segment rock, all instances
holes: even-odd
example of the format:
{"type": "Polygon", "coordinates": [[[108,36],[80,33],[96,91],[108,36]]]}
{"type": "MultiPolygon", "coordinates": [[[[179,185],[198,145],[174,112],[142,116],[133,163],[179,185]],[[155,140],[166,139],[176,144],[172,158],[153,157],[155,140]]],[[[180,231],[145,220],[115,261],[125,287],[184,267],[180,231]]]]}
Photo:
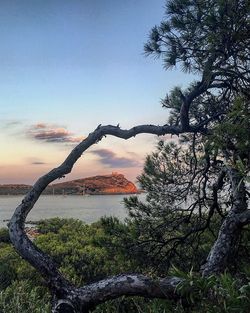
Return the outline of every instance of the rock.
{"type": "Polygon", "coordinates": [[[117,173],[113,173],[110,175],[100,175],[71,181],[52,185],[53,186],[49,186],[47,192],[54,194],[96,194],[94,195],[101,194],[129,194],[138,193],[138,190],[134,184],[126,179],[122,174],[117,173]]]}
{"type": "MultiPolygon", "coordinates": [[[[130,194],[139,193],[137,187],[131,182],[127,180],[123,174],[113,173],[109,175],[102,175],[74,180],[66,182],[54,184],[47,187],[43,193],[49,195],[53,195],[88,194],[98,195],[105,194],[130,194]]],[[[32,187],[28,185],[20,185],[16,184],[14,185],[0,185],[0,195],[22,195],[28,192],[32,187]]]]}

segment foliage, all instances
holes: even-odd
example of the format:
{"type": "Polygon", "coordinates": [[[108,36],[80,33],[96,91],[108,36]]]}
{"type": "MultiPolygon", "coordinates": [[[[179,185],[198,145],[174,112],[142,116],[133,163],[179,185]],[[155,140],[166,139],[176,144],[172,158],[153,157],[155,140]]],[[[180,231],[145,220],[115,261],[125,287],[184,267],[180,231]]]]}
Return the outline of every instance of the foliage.
{"type": "Polygon", "coordinates": [[[0,292],[0,313],[28,313],[30,312],[35,313],[50,313],[50,299],[48,293],[45,292],[44,288],[37,286],[35,286],[33,281],[25,280],[19,281],[13,281],[13,283],[3,291],[0,292]]]}
{"type": "MultiPolygon", "coordinates": [[[[125,204],[129,212],[131,223],[135,225],[135,231],[138,235],[135,250],[150,262],[155,270],[161,272],[163,268],[169,268],[173,261],[180,269],[194,264],[196,271],[205,260],[222,224],[230,210],[240,201],[237,211],[247,210],[249,198],[246,188],[250,166],[249,109],[249,87],[250,77],[249,64],[250,30],[249,19],[250,6],[248,1],[211,0],[207,1],[185,0],[166,1],[165,15],[160,25],[153,28],[145,48],[146,54],[161,58],[166,69],[178,66],[184,71],[194,73],[196,78],[187,88],[176,87],[162,100],[162,104],[169,112],[168,125],[180,126],[187,130],[192,129],[192,135],[188,133],[182,135],[172,143],[160,141],[155,152],[147,157],[143,172],[138,179],[141,186],[147,193],[146,203],[141,202],[135,197],[126,200],[125,204]],[[236,190],[238,197],[236,201],[236,190]]],[[[238,252],[237,244],[227,251],[228,267],[235,268],[235,256],[238,252]]],[[[239,239],[235,233],[235,242],[239,242],[239,239]]]]}
{"type": "MultiPolygon", "coordinates": [[[[135,249],[142,259],[146,258],[159,273],[165,268],[169,268],[173,263],[181,268],[192,267],[195,258],[195,270],[199,270],[200,266],[204,263],[213,243],[217,236],[221,224],[235,202],[232,195],[234,187],[231,182],[227,173],[228,168],[235,170],[240,178],[237,187],[243,187],[243,194],[242,198],[246,207],[249,200],[246,195],[245,184],[249,183],[250,155],[250,119],[249,102],[245,97],[235,99],[231,108],[220,123],[213,126],[208,134],[181,135],[178,141],[159,141],[156,149],[152,154],[147,156],[143,172],[138,178],[141,188],[147,192],[146,202],[142,202],[136,197],[125,198],[125,205],[128,210],[131,223],[133,224],[138,235],[135,249]]],[[[233,259],[229,267],[234,268],[237,263],[233,259]]]]}
{"type": "Polygon", "coordinates": [[[180,277],[184,278],[183,282],[178,285],[177,291],[186,297],[187,303],[189,305],[193,312],[221,313],[242,312],[248,312],[250,305],[250,283],[249,281],[250,277],[248,277],[246,283],[238,281],[226,272],[218,276],[211,275],[211,276],[205,278],[192,271],[186,273],[175,268],[172,268],[172,273],[180,277]]]}
{"type": "Polygon", "coordinates": [[[237,69],[238,64],[246,65],[248,61],[249,49],[249,2],[244,0],[211,0],[207,1],[185,0],[171,0],[166,2],[165,17],[159,26],[156,26],[152,29],[149,40],[145,46],[145,50],[147,54],[153,53],[157,56],[162,57],[166,69],[173,67],[179,63],[184,71],[197,73],[202,72],[207,64],[215,63],[218,72],[222,72],[222,67],[225,75],[228,68],[230,68],[232,72],[237,69]]]}
{"type": "Polygon", "coordinates": [[[129,312],[134,313],[168,313],[173,312],[173,309],[175,309],[175,312],[181,312],[178,307],[174,308],[174,304],[169,301],[158,299],[150,300],[152,299],[146,299],[138,297],[129,298],[129,299],[125,297],[121,297],[121,298],[114,300],[108,302],[101,305],[92,312],[97,313],[112,313],[114,312],[125,313],[129,312]]]}
{"type": "Polygon", "coordinates": [[[69,220],[52,219],[51,221],[42,221],[39,227],[47,223],[45,234],[40,235],[36,240],[36,244],[53,258],[60,270],[70,280],[77,285],[83,285],[83,284],[101,279],[109,275],[117,274],[123,271],[129,271],[134,269],[133,261],[127,260],[125,262],[123,255],[119,237],[112,235],[112,232],[119,229],[120,234],[125,235],[127,227],[122,225],[118,220],[114,218],[103,219],[98,222],[91,225],[87,225],[80,221],[71,219],[69,220]],[[47,231],[53,229],[55,232],[47,231]]]}
{"type": "Polygon", "coordinates": [[[50,232],[53,233],[58,233],[61,228],[65,225],[71,225],[73,229],[76,229],[77,227],[82,225],[82,222],[77,221],[79,220],[71,219],[64,219],[57,217],[47,220],[45,219],[37,222],[37,228],[38,232],[42,234],[46,234],[50,232]]]}
{"type": "Polygon", "coordinates": [[[8,230],[7,228],[0,228],[0,244],[3,243],[10,243],[10,240],[8,230]]]}
{"type": "Polygon", "coordinates": [[[235,100],[231,108],[224,119],[223,123],[218,124],[214,126],[213,133],[207,138],[207,147],[211,153],[215,154],[215,155],[224,153],[226,155],[228,163],[239,171],[243,178],[246,178],[247,174],[249,170],[250,162],[250,158],[249,154],[250,148],[250,111],[249,100],[243,97],[239,97],[235,99],[235,100]]]}
{"type": "Polygon", "coordinates": [[[23,260],[21,258],[10,244],[0,244],[0,290],[2,290],[9,286],[15,279],[19,280],[28,279],[33,280],[33,282],[39,284],[41,281],[40,275],[37,273],[33,267],[23,260]]]}
{"type": "Polygon", "coordinates": [[[137,249],[141,255],[143,260],[145,257],[150,260],[154,268],[158,268],[159,272],[170,267],[173,262],[182,268],[190,267],[195,262],[198,271],[200,265],[204,262],[214,240],[220,225],[220,217],[212,216],[209,209],[212,200],[208,199],[208,194],[212,192],[212,181],[207,186],[207,198],[200,192],[200,185],[205,178],[203,178],[203,168],[206,161],[204,151],[204,145],[199,145],[196,158],[192,153],[193,146],[185,144],[184,147],[173,142],[167,143],[160,141],[155,152],[148,156],[146,160],[143,173],[138,179],[142,187],[147,193],[146,202],[140,202],[137,197],[132,197],[125,199],[125,203],[128,210],[131,222],[137,230],[137,249]],[[215,223],[212,228],[208,227],[211,223],[215,223]],[[196,167],[197,174],[191,170],[196,167]]]}
{"type": "MultiPolygon", "coordinates": [[[[125,224],[112,217],[102,219],[91,225],[87,225],[80,221],[71,219],[67,220],[56,219],[44,220],[38,223],[39,227],[44,226],[44,231],[35,240],[36,244],[51,254],[58,264],[60,268],[71,281],[79,285],[114,274],[126,271],[138,271],[140,267],[142,272],[153,275],[153,265],[148,257],[132,252],[130,248],[135,242],[137,234],[137,226],[131,222],[125,224]]],[[[171,266],[170,274],[185,278],[185,283],[178,285],[178,291],[184,295],[185,301],[177,303],[156,299],[145,299],[138,297],[127,298],[123,297],[108,302],[99,306],[94,312],[99,313],[109,313],[114,312],[121,313],[130,312],[139,313],[188,312],[231,312],[246,312],[249,305],[249,254],[242,254],[241,258],[244,262],[241,268],[241,279],[236,279],[226,272],[220,277],[203,278],[196,272],[192,271],[187,273],[187,263],[184,271],[171,266]]],[[[0,313],[7,313],[18,312],[27,313],[31,312],[40,313],[50,312],[50,297],[41,277],[33,271],[31,267],[19,257],[10,244],[2,243],[0,247],[0,268],[1,274],[0,313]]],[[[193,267],[198,269],[199,257],[193,259],[193,267]]],[[[249,232],[246,232],[243,242],[245,247],[248,240],[249,232]]],[[[204,245],[209,245],[209,234],[204,240],[204,245]]],[[[161,271],[162,276],[166,276],[166,270],[162,266],[161,271]]],[[[204,247],[202,245],[198,248],[202,251],[204,247]]],[[[197,252],[196,257],[201,252],[197,252]]]]}

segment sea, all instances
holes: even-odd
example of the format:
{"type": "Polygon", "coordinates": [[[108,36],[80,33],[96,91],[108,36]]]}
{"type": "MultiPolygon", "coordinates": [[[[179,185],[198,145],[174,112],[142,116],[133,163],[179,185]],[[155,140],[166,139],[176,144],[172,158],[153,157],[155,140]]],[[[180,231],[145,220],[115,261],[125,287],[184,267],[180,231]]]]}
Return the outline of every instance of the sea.
{"type": "MultiPolygon", "coordinates": [[[[73,218],[81,220],[89,224],[96,221],[103,216],[114,216],[122,220],[123,220],[128,216],[123,201],[125,197],[129,197],[131,195],[70,195],[66,196],[60,195],[56,196],[48,195],[50,196],[42,195],[37,202],[27,217],[26,221],[37,221],[41,219],[46,219],[55,217],[66,218],[73,218]]],[[[11,217],[16,207],[21,203],[23,196],[0,196],[0,227],[7,227],[7,222],[11,217]]],[[[138,196],[141,201],[145,200],[146,194],[139,194],[138,196]]]]}

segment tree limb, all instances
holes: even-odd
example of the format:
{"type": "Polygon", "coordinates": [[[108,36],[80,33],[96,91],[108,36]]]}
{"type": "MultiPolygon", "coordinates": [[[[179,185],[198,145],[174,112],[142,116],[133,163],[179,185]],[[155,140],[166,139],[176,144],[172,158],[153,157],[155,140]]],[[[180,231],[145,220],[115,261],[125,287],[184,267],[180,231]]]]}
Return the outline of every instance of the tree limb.
{"type": "Polygon", "coordinates": [[[177,277],[169,277],[158,279],[153,279],[143,275],[137,274],[124,274],[122,275],[114,276],[85,286],[77,290],[78,297],[80,298],[83,303],[94,304],[94,305],[102,303],[108,300],[114,299],[124,295],[127,296],[142,296],[150,298],[161,298],[173,300],[176,300],[180,298],[176,291],[176,286],[184,280],[177,277]]]}
{"type": "MultiPolygon", "coordinates": [[[[149,278],[139,275],[128,276],[124,275],[115,277],[78,289],[73,286],[63,277],[56,267],[52,259],[31,242],[25,233],[24,228],[25,220],[28,214],[31,210],[45,188],[53,181],[71,172],[74,164],[81,157],[82,153],[94,144],[100,141],[104,136],[109,135],[125,139],[128,139],[138,134],[145,133],[158,135],[173,134],[179,135],[183,130],[176,126],[166,126],[144,125],[136,126],[128,130],[124,130],[120,129],[119,125],[115,126],[110,125],[104,126],[99,125],[96,129],[85,138],[81,143],[76,146],[61,165],[39,178],[32,188],[23,199],[21,204],[16,209],[8,225],[11,241],[20,255],[38,270],[47,281],[49,287],[57,300],[55,307],[58,305],[60,299],[60,306],[65,307],[62,303],[61,299],[68,299],[73,296],[67,306],[72,306],[77,300],[80,297],[84,303],[84,307],[87,307],[86,301],[94,303],[117,297],[121,295],[143,295],[149,297],[159,296],[170,297],[174,295],[177,280],[175,278],[158,280],[157,282],[149,278]]],[[[195,130],[190,128],[187,133],[195,130]]],[[[84,312],[83,310],[78,312],[84,312]]]]}
{"type": "Polygon", "coordinates": [[[180,296],[176,290],[179,283],[183,282],[183,279],[176,277],[169,277],[158,279],[154,279],[138,274],[124,274],[111,277],[85,286],[80,288],[68,288],[68,292],[60,299],[54,299],[52,310],[52,313],[78,312],[85,313],[93,310],[96,306],[109,300],[115,299],[121,296],[141,296],[149,298],[162,298],[176,301],[180,299],[180,296]]]}

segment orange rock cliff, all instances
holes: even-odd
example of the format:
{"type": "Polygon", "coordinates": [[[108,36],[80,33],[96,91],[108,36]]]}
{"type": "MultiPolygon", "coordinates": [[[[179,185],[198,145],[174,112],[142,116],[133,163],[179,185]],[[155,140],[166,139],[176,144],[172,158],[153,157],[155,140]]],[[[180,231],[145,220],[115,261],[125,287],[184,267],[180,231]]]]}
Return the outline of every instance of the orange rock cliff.
{"type": "Polygon", "coordinates": [[[117,173],[113,173],[110,175],[100,175],[92,177],[84,178],[62,183],[55,184],[49,187],[49,191],[55,194],[60,194],[63,192],[66,194],[123,194],[138,193],[138,190],[134,184],[126,179],[122,174],[117,173]]]}
{"type": "MultiPolygon", "coordinates": [[[[109,175],[96,175],[98,176],[84,178],[61,183],[53,184],[47,187],[43,193],[49,195],[57,195],[62,194],[66,195],[75,194],[92,194],[96,195],[100,194],[129,194],[138,193],[138,189],[133,183],[126,179],[124,175],[114,172],[109,175]]],[[[10,195],[23,194],[27,193],[31,186],[27,185],[21,185],[15,184],[12,185],[0,185],[0,195],[10,195]]]]}

